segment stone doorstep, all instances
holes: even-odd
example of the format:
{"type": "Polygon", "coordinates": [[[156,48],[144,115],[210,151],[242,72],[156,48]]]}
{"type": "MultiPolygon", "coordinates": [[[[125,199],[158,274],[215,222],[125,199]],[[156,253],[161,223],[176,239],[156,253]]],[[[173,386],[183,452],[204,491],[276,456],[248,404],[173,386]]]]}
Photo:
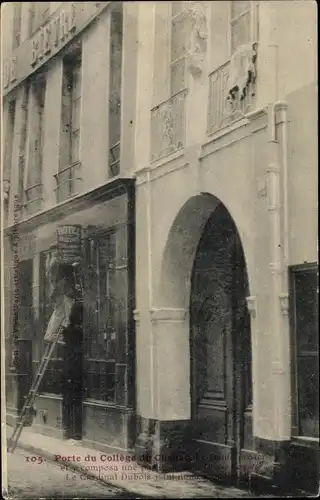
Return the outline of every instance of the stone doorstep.
{"type": "MultiPolygon", "coordinates": [[[[83,473],[86,477],[97,480],[105,485],[112,486],[128,494],[128,498],[136,495],[141,498],[214,498],[218,492],[220,498],[253,497],[249,492],[233,487],[226,487],[203,478],[196,477],[190,472],[170,474],[166,475],[140,467],[136,462],[114,461],[99,461],[100,455],[116,455],[117,452],[111,453],[100,452],[96,449],[86,448],[79,443],[72,444],[65,441],[32,432],[24,427],[18,443],[18,447],[57,464],[66,466],[68,469],[83,473]],[[90,470],[84,470],[83,467],[90,465],[118,465],[117,478],[106,478],[100,475],[98,471],[90,470]],[[65,461],[56,459],[57,455],[64,457],[82,456],[82,461],[65,461]],[[121,472],[124,465],[135,465],[135,472],[121,472]],[[122,474],[133,475],[135,473],[139,477],[134,479],[125,479],[121,477],[122,474]],[[97,457],[97,461],[88,462],[83,459],[88,455],[97,457]],[[165,479],[165,475],[176,479],[165,479]],[[183,475],[186,479],[178,479],[183,475]]],[[[13,429],[7,425],[7,439],[11,436],[13,429]]],[[[102,474],[110,476],[116,474],[102,470],[102,474]]],[[[125,451],[117,453],[125,456],[125,451]]]]}

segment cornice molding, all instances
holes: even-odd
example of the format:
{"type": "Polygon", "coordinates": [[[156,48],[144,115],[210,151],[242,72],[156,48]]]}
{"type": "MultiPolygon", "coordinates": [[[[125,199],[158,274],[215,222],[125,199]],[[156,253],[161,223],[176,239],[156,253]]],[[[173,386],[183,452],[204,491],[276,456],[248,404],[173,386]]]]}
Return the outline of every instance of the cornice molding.
{"type": "Polygon", "coordinates": [[[130,178],[116,178],[93,189],[66,200],[56,205],[35,214],[23,220],[9,226],[4,229],[4,234],[12,234],[13,230],[17,230],[30,231],[49,221],[54,222],[64,217],[68,212],[68,215],[82,210],[88,208],[88,203],[95,205],[124,194],[134,185],[134,179],[130,178]]]}

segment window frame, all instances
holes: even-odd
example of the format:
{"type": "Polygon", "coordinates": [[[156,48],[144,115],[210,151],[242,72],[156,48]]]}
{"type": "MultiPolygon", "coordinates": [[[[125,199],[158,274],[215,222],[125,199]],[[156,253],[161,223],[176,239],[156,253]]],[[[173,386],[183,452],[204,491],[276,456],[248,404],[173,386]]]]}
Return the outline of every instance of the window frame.
{"type": "MultiPolygon", "coordinates": [[[[187,59],[187,52],[177,58],[173,60],[172,57],[173,27],[176,21],[181,19],[188,23],[188,2],[181,1],[180,4],[183,4],[180,11],[173,13],[173,2],[170,3],[170,7],[171,7],[169,12],[170,18],[169,43],[169,99],[187,88],[186,82],[187,74],[187,69],[186,65],[187,59]],[[173,71],[173,67],[176,63],[184,60],[184,84],[178,89],[173,89],[172,81],[173,71]]],[[[175,2],[176,5],[179,2],[175,2]]]]}
{"type": "Polygon", "coordinates": [[[80,149],[81,117],[82,91],[82,65],[81,60],[77,59],[74,64],[72,70],[72,78],[71,101],[71,116],[70,139],[70,145],[69,164],[71,165],[80,161],[80,149]],[[76,134],[78,137],[78,144],[76,153],[75,157],[73,156],[74,150],[74,137],[76,134]],[[75,114],[78,110],[78,123],[75,129],[75,114]],[[77,85],[79,85],[80,89],[79,94],[78,92],[77,85]],[[79,108],[76,107],[79,105],[79,108]]]}
{"type": "MultiPolygon", "coordinates": [[[[296,311],[296,305],[295,282],[297,275],[308,272],[315,272],[318,278],[318,262],[310,262],[312,263],[307,263],[289,266],[289,322],[290,326],[291,352],[291,381],[292,403],[291,402],[292,415],[291,432],[293,441],[300,443],[305,443],[311,447],[319,445],[319,437],[302,435],[299,431],[300,424],[299,405],[299,384],[298,361],[298,341],[297,334],[296,311]]],[[[319,358],[319,350],[317,354],[319,358]]]]}
{"type": "MultiPolygon", "coordinates": [[[[29,82],[27,88],[28,95],[27,114],[26,147],[27,145],[26,158],[26,168],[24,168],[23,199],[23,203],[24,209],[29,213],[29,206],[42,199],[42,186],[43,164],[43,157],[45,134],[44,136],[45,122],[46,94],[47,94],[47,76],[46,72],[40,72],[39,75],[29,82]],[[30,102],[32,98],[37,104],[37,112],[42,109],[39,121],[37,138],[33,137],[31,132],[32,124],[31,122],[34,110],[30,110],[30,102]],[[30,159],[30,137],[33,142],[37,141],[40,146],[38,149],[32,146],[31,153],[31,162],[30,159]],[[38,196],[29,196],[28,194],[32,189],[36,189],[38,196]],[[38,180],[33,180],[33,177],[38,177],[38,180]],[[37,153],[34,152],[37,149],[37,153]]],[[[35,212],[31,210],[30,214],[35,212]]],[[[34,211],[38,211],[39,208],[34,211]]]]}
{"type": "Polygon", "coordinates": [[[79,187],[77,181],[82,180],[81,173],[81,125],[82,103],[83,77],[82,50],[81,41],[77,41],[64,53],[63,62],[61,95],[60,134],[59,157],[58,171],[54,175],[56,185],[55,190],[57,203],[75,196],[79,193],[79,187]],[[74,138],[77,134],[77,146],[76,155],[74,155],[74,138]],[[76,79],[74,74],[78,71],[78,82],[79,88],[75,86],[76,79]],[[74,116],[78,117],[78,122],[75,128],[74,116]],[[73,105],[78,102],[78,108],[73,105]],[[77,115],[73,113],[77,109],[77,115]]]}
{"type": "Polygon", "coordinates": [[[110,40],[109,49],[110,65],[109,70],[110,74],[109,83],[109,105],[108,116],[109,130],[108,139],[109,143],[108,148],[109,152],[108,159],[108,175],[110,178],[119,175],[120,171],[121,138],[122,128],[121,120],[122,112],[122,93],[123,75],[124,39],[124,20],[123,5],[119,3],[110,13],[110,40]],[[120,54],[120,68],[115,64],[117,51],[115,41],[117,41],[119,33],[112,29],[121,25],[121,37],[119,36],[120,42],[117,47],[120,54]],[[116,77],[118,77],[118,81],[116,83],[116,77]]]}
{"type": "Polygon", "coordinates": [[[12,161],[14,146],[15,129],[16,123],[17,103],[17,99],[15,95],[8,101],[7,116],[7,125],[5,133],[4,156],[4,163],[5,163],[3,171],[3,180],[6,180],[10,182],[11,178],[12,170],[12,161]]]}
{"type": "MultiPolygon", "coordinates": [[[[66,85],[68,92],[68,111],[70,126],[69,125],[68,150],[66,165],[61,164],[58,173],[63,170],[68,168],[73,165],[80,162],[80,152],[81,130],[82,87],[82,62],[81,51],[80,51],[72,55],[68,55],[63,62],[64,66],[63,71],[65,79],[65,83],[62,85],[66,85]],[[75,133],[79,133],[79,138],[77,159],[73,159],[73,136],[75,133]],[[78,101],[80,102],[79,111],[79,123],[77,128],[74,128],[74,104],[78,101]],[[79,95],[75,95],[75,74],[77,70],[78,72],[80,91],[79,95]]],[[[63,87],[61,92],[64,92],[63,87]]]]}
{"type": "Polygon", "coordinates": [[[229,59],[236,52],[237,48],[233,49],[232,36],[232,29],[235,22],[236,22],[249,12],[250,24],[249,30],[250,34],[250,40],[246,43],[251,43],[253,44],[258,43],[259,37],[259,18],[260,0],[249,0],[249,7],[246,11],[242,12],[236,16],[232,17],[232,12],[233,2],[238,0],[229,0],[228,5],[228,47],[229,59]]]}

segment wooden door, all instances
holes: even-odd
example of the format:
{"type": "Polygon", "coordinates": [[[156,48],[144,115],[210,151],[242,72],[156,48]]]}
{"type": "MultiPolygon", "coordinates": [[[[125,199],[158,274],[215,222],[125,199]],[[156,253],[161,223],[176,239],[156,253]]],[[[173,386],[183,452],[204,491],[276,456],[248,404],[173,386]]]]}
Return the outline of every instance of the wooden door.
{"type": "Polygon", "coordinates": [[[241,467],[241,450],[244,444],[244,417],[247,400],[251,398],[251,376],[250,331],[245,301],[247,290],[247,280],[241,243],[233,221],[224,207],[220,205],[210,218],[205,228],[197,250],[193,269],[191,299],[190,303],[192,368],[192,399],[193,437],[197,455],[196,466],[197,470],[207,476],[222,479],[239,478],[241,467]]]}

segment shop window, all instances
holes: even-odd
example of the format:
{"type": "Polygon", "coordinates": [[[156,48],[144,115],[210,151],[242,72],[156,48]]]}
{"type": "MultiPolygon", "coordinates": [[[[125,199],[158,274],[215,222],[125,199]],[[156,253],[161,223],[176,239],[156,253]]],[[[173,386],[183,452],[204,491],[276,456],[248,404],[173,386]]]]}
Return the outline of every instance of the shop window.
{"type": "Polygon", "coordinates": [[[45,106],[46,84],[46,79],[45,75],[41,75],[34,80],[30,85],[29,94],[29,106],[28,137],[29,153],[27,169],[27,175],[25,189],[25,200],[24,205],[27,213],[31,214],[37,211],[41,208],[42,194],[42,178],[43,158],[44,136],[44,120],[45,106]]]}
{"type": "Polygon", "coordinates": [[[84,321],[85,353],[85,374],[86,380],[85,385],[87,398],[102,401],[115,401],[116,346],[115,307],[115,232],[108,233],[96,234],[85,241],[86,279],[86,287],[84,321]]]}
{"type": "Polygon", "coordinates": [[[293,434],[306,438],[319,438],[319,354],[318,319],[318,270],[316,265],[304,265],[291,267],[291,322],[293,338],[293,359],[294,367],[293,382],[294,424],[293,434]]]}
{"type": "MultiPolygon", "coordinates": [[[[37,345],[33,351],[37,353],[35,362],[36,366],[34,369],[35,374],[39,362],[43,356],[45,345],[43,340],[47,326],[53,311],[53,303],[51,299],[52,289],[52,284],[49,273],[49,266],[55,250],[48,250],[40,254],[40,312],[41,324],[38,332],[37,345]]],[[[61,393],[61,387],[63,363],[63,345],[57,344],[48,365],[45,376],[43,379],[40,390],[42,392],[60,395],[61,393]]]]}
{"type": "Polygon", "coordinates": [[[231,53],[233,54],[239,46],[252,42],[253,43],[258,40],[259,16],[259,2],[255,2],[251,0],[235,0],[231,2],[230,24],[231,40],[231,53]]]}
{"type": "Polygon", "coordinates": [[[110,177],[114,176],[119,174],[120,166],[120,149],[121,127],[121,91],[122,69],[122,54],[123,32],[123,8],[121,2],[111,13],[111,23],[110,27],[111,31],[110,40],[110,79],[109,102],[109,173],[110,177]]]}
{"type": "Polygon", "coordinates": [[[81,55],[78,53],[69,57],[64,60],[63,82],[62,93],[61,137],[60,146],[60,158],[59,171],[56,177],[57,186],[56,190],[58,203],[78,193],[77,192],[77,175],[79,170],[78,166],[80,159],[80,141],[81,97],[81,55]]]}

